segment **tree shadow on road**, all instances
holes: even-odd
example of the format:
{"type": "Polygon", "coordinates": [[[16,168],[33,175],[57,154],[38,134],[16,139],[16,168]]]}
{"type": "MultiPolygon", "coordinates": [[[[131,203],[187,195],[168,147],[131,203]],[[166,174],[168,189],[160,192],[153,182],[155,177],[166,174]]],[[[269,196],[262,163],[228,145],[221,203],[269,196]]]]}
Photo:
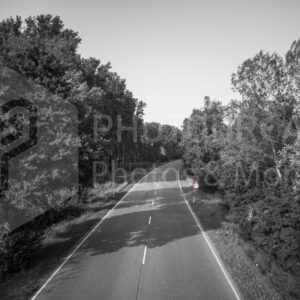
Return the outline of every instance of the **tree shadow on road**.
{"type": "MultiPolygon", "coordinates": [[[[173,189],[174,196],[172,200],[168,200],[163,196],[159,198],[159,202],[153,208],[150,203],[154,199],[149,197],[150,202],[144,199],[141,201],[125,201],[119,205],[115,214],[103,222],[86,244],[80,251],[88,252],[92,255],[115,252],[124,247],[132,247],[142,245],[146,245],[151,248],[162,246],[175,240],[185,238],[194,235],[199,234],[199,229],[191,216],[189,211],[184,201],[180,195],[175,195],[179,191],[173,189]],[[152,218],[151,226],[148,222],[150,214],[152,218]],[[139,205],[139,208],[134,207],[139,205]]],[[[73,230],[76,233],[76,224],[73,230]]],[[[60,235],[63,239],[64,234],[60,235]]],[[[77,225],[82,227],[82,224],[77,225]]],[[[170,193],[169,189],[167,192],[170,193]]]]}

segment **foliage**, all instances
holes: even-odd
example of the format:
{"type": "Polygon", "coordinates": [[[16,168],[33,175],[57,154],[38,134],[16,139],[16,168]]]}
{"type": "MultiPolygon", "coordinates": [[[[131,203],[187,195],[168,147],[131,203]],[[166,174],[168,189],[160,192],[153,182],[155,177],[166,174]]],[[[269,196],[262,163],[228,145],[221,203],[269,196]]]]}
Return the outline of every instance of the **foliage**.
{"type": "Polygon", "coordinates": [[[164,124],[164,125],[154,122],[149,123],[145,123],[142,138],[144,143],[141,146],[142,157],[146,161],[156,161],[172,159],[177,159],[181,157],[181,149],[180,145],[181,137],[181,131],[177,127],[164,124]]]}
{"type": "MultiPolygon", "coordinates": [[[[149,125],[150,131],[159,129],[159,139],[152,143],[145,134],[144,113],[145,103],[136,98],[127,88],[126,83],[117,73],[112,71],[110,63],[103,64],[96,58],[82,58],[78,52],[78,46],[81,40],[77,32],[65,27],[60,17],[48,14],[29,17],[24,20],[20,17],[4,19],[0,24],[0,54],[1,80],[0,88],[1,100],[9,100],[16,95],[26,97],[39,103],[38,131],[40,132],[38,146],[25,153],[13,166],[14,175],[10,182],[10,190],[1,196],[1,215],[0,226],[6,225],[0,237],[0,263],[3,272],[16,271],[18,267],[23,265],[40,245],[40,233],[21,230],[11,235],[7,233],[39,214],[53,207],[61,207],[76,189],[77,179],[71,178],[69,166],[77,167],[77,157],[70,158],[70,153],[75,153],[78,147],[79,194],[93,182],[93,161],[102,161],[111,167],[113,160],[119,168],[136,163],[178,158],[180,154],[179,142],[181,133],[177,128],[167,125],[149,125]],[[71,110],[66,116],[65,110],[71,106],[78,111],[71,110]],[[73,127],[77,128],[71,133],[73,127]]],[[[41,221],[40,228],[45,228],[48,217],[41,221]]],[[[8,132],[13,129],[13,123],[4,129],[8,132]]],[[[2,129],[2,115],[0,125],[2,129]]]]}
{"type": "Polygon", "coordinates": [[[277,54],[259,52],[255,57],[246,60],[232,77],[233,88],[243,97],[241,101],[232,100],[227,106],[206,98],[204,109],[194,109],[190,117],[183,122],[182,144],[184,151],[184,161],[198,178],[207,178],[208,173],[214,180],[204,180],[204,186],[215,184],[224,195],[223,204],[230,208],[230,218],[239,225],[242,236],[269,255],[286,270],[294,274],[300,275],[300,245],[299,241],[300,231],[300,203],[299,199],[300,183],[299,171],[300,167],[299,116],[300,100],[299,96],[300,80],[300,40],[294,43],[284,59],[277,54]]]}
{"type": "Polygon", "coordinates": [[[194,110],[189,119],[184,120],[182,139],[182,146],[184,150],[184,155],[183,155],[185,163],[190,166],[194,174],[201,182],[201,187],[215,187],[217,183],[215,177],[215,172],[219,159],[220,161],[220,151],[222,147],[224,135],[226,131],[226,126],[223,120],[224,110],[220,102],[216,101],[212,101],[209,97],[205,97],[205,105],[203,110],[194,110]]]}

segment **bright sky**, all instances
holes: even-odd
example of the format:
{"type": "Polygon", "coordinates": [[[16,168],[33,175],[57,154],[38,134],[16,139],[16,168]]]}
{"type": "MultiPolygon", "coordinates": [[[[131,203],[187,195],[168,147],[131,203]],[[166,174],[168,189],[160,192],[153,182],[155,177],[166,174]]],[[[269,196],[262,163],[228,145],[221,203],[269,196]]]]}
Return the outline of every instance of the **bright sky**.
{"type": "Polygon", "coordinates": [[[231,90],[231,75],[244,60],[255,55],[261,49],[284,55],[293,41],[300,38],[300,0],[294,0],[136,0],[91,0],[87,1],[77,0],[73,1],[59,0],[14,0],[6,1],[0,0],[0,19],[16,15],[25,16],[49,13],[60,16],[67,27],[79,32],[82,42],[79,51],[84,57],[94,56],[104,63],[111,61],[114,71],[127,80],[128,89],[138,98],[147,103],[145,118],[148,121],[154,121],[181,126],[183,119],[189,116],[193,108],[203,107],[203,97],[208,95],[225,103],[232,98],[239,98],[231,90]]]}

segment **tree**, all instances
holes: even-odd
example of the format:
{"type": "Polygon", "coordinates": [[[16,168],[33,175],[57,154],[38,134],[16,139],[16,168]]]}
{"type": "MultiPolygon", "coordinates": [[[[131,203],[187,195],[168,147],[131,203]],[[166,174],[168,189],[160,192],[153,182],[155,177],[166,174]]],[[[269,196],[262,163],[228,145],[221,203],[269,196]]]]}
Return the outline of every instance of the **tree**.
{"type": "MultiPolygon", "coordinates": [[[[52,96],[45,100],[46,105],[56,107],[55,99],[61,99],[61,103],[67,105],[71,103],[77,108],[78,120],[78,129],[79,139],[74,138],[73,145],[79,148],[79,184],[83,187],[92,184],[93,161],[103,161],[109,164],[113,159],[124,164],[124,160],[133,160],[140,159],[140,151],[137,146],[141,141],[144,103],[135,98],[126,86],[126,81],[116,73],[111,71],[111,63],[101,64],[100,60],[93,58],[83,59],[77,52],[78,46],[81,40],[78,34],[70,29],[66,29],[62,21],[58,16],[46,15],[40,15],[36,17],[28,17],[24,21],[19,17],[6,19],[0,23],[0,59],[3,65],[15,71],[33,83],[49,92],[52,96]],[[103,115],[107,118],[100,120],[100,128],[109,117],[113,126],[107,131],[99,130],[97,138],[95,138],[95,118],[103,115]],[[138,124],[137,139],[133,140],[134,131],[122,131],[119,138],[119,119],[122,126],[132,127],[135,119],[138,124]]],[[[64,159],[62,148],[68,138],[62,136],[52,148],[45,145],[40,155],[48,150],[49,163],[53,157],[58,157],[58,151],[64,159]]],[[[34,211],[39,211],[41,203],[26,202],[25,196],[21,193],[19,198],[20,202],[12,204],[19,208],[31,207],[34,211]]],[[[45,115],[42,119],[55,125],[55,120],[60,112],[53,113],[44,109],[45,115]]],[[[24,186],[31,187],[33,194],[35,184],[28,184],[25,177],[19,183],[19,189],[25,193],[24,186]]],[[[53,202],[45,196],[46,188],[45,193],[41,193],[49,206],[53,202]]],[[[52,130],[56,135],[61,129],[53,125],[52,130]]],[[[45,188],[49,183],[48,178],[44,183],[45,188]]],[[[18,167],[22,170],[22,166],[18,167]]]]}
{"type": "Polygon", "coordinates": [[[224,114],[224,109],[219,101],[212,101],[209,97],[205,97],[205,102],[203,110],[194,110],[189,118],[184,121],[182,136],[182,146],[184,150],[184,160],[186,164],[190,166],[195,176],[199,178],[202,187],[209,187],[207,186],[215,187],[217,183],[217,175],[214,171],[220,159],[220,152],[223,143],[223,139],[226,129],[223,118],[224,114]]]}
{"type": "Polygon", "coordinates": [[[179,129],[177,127],[164,124],[166,125],[162,125],[161,129],[162,141],[162,146],[165,150],[165,155],[170,159],[176,159],[180,158],[182,154],[180,145],[181,139],[181,133],[179,129]]]}
{"type": "Polygon", "coordinates": [[[299,219],[300,213],[299,190],[300,185],[299,174],[300,149],[299,142],[299,129],[300,45],[300,41],[295,41],[288,52],[285,59],[276,54],[260,52],[252,58],[248,59],[238,67],[237,71],[232,77],[233,88],[243,97],[241,101],[232,100],[228,105],[223,106],[206,98],[204,109],[193,110],[191,117],[185,120],[183,126],[182,141],[185,163],[190,166],[195,176],[203,178],[209,173],[218,179],[218,190],[222,191],[223,201],[230,209],[229,218],[238,224],[242,235],[257,247],[270,254],[270,258],[283,266],[286,271],[296,274],[297,270],[294,262],[299,261],[299,219]],[[216,167],[213,172],[209,172],[208,167],[212,161],[216,167]],[[249,218],[249,211],[253,212],[249,218]]]}

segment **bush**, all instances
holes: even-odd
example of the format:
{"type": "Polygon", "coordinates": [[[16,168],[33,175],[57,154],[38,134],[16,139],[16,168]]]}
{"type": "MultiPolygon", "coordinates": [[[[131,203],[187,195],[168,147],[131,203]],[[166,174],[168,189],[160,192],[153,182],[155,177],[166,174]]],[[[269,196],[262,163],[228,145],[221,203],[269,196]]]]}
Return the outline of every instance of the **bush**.
{"type": "Polygon", "coordinates": [[[5,277],[9,274],[15,272],[26,269],[33,254],[41,245],[41,232],[25,230],[14,232],[9,234],[2,230],[0,237],[0,276],[1,278],[5,277]]]}
{"type": "Polygon", "coordinates": [[[29,266],[30,261],[34,254],[40,249],[44,235],[44,231],[52,225],[63,221],[72,219],[81,215],[83,210],[79,207],[75,206],[68,206],[64,207],[60,207],[51,209],[31,221],[11,232],[4,226],[0,227],[0,278],[4,278],[12,273],[24,270],[29,266]]]}
{"type": "Polygon", "coordinates": [[[293,200],[292,196],[286,195],[282,195],[282,197],[268,196],[255,204],[254,209],[252,237],[255,245],[271,255],[286,270],[295,273],[299,267],[296,262],[300,263],[300,253],[299,236],[300,222],[299,218],[300,212],[300,206],[293,200]]]}

